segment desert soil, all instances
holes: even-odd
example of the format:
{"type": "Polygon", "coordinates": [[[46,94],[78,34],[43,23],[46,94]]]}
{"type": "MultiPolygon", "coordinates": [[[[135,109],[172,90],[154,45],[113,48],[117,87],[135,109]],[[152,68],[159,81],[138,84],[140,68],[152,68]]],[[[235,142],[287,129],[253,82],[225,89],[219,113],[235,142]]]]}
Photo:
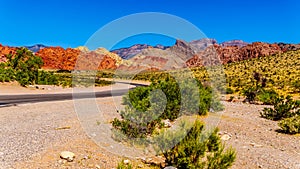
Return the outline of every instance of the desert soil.
{"type": "MultiPolygon", "coordinates": [[[[82,127],[77,114],[75,110],[73,101],[60,101],[56,102],[49,102],[19,105],[10,107],[4,107],[0,108],[0,122],[1,126],[0,131],[0,169],[15,168],[98,168],[116,168],[117,163],[123,158],[115,153],[122,150],[112,152],[103,145],[97,145],[89,136],[82,127]],[[68,162],[61,160],[59,154],[63,151],[69,151],[74,152],[76,156],[74,162],[68,162]]],[[[266,106],[254,105],[250,105],[241,103],[223,102],[226,108],[218,125],[221,135],[225,134],[230,136],[229,140],[224,141],[227,147],[232,146],[237,152],[237,158],[231,169],[249,168],[250,169],[261,168],[280,169],[284,168],[295,169],[300,169],[300,136],[283,134],[277,131],[278,127],[276,122],[260,118],[259,113],[266,106]]],[[[113,98],[99,98],[95,99],[97,106],[102,107],[103,117],[107,123],[114,118],[118,116],[114,104],[121,101],[121,97],[115,97],[113,98]]],[[[103,88],[98,90],[106,90],[107,86],[103,88]]],[[[86,107],[87,111],[90,108],[86,107]]],[[[139,166],[144,168],[145,166],[139,166]]]]}

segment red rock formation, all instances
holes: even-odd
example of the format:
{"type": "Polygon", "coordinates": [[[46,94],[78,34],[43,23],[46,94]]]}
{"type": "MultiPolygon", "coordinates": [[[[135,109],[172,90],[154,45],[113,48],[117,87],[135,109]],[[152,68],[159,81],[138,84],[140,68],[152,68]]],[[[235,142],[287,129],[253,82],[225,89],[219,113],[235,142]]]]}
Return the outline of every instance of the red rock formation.
{"type": "Polygon", "coordinates": [[[202,66],[205,65],[218,64],[222,63],[223,64],[239,61],[254,58],[262,57],[271,55],[279,53],[283,53],[280,47],[276,44],[271,44],[259,42],[256,42],[243,47],[233,46],[222,47],[219,45],[215,44],[200,52],[186,62],[187,66],[190,67],[202,66]],[[207,61],[204,64],[203,61],[207,61]],[[217,55],[218,57],[215,56],[217,55]],[[220,60],[217,59],[219,58],[220,60]]]}
{"type": "Polygon", "coordinates": [[[68,70],[72,70],[74,67],[78,56],[80,52],[79,50],[69,48],[65,49],[64,49],[60,47],[50,47],[42,49],[40,51],[35,54],[43,59],[44,63],[43,68],[46,69],[53,69],[68,70]]]}
{"type": "Polygon", "coordinates": [[[240,53],[241,59],[239,60],[244,60],[246,59],[262,57],[271,55],[279,53],[282,53],[281,48],[276,44],[271,44],[259,42],[254,42],[256,43],[253,43],[244,47],[240,48],[240,53]]]}
{"type": "MultiPolygon", "coordinates": [[[[80,62],[76,68],[89,70],[115,69],[122,65],[121,67],[132,70],[137,70],[140,68],[152,70],[167,68],[168,69],[174,69],[183,67],[186,60],[186,67],[193,67],[206,65],[223,64],[239,61],[252,58],[262,57],[290,50],[296,50],[298,46],[290,44],[272,44],[257,42],[241,47],[238,45],[231,45],[241,43],[238,41],[228,42],[227,45],[218,45],[215,40],[203,39],[205,40],[193,41],[189,43],[178,40],[174,46],[167,48],[163,50],[155,48],[151,49],[149,47],[140,52],[140,56],[138,56],[131,58],[132,64],[123,60],[117,55],[106,50],[107,49],[100,48],[94,51],[90,51],[85,48],[74,49],[70,48],[65,49],[60,47],[48,47],[40,50],[35,54],[41,57],[44,62],[43,69],[75,70],[74,69],[79,57],[80,58],[80,62]]],[[[10,53],[13,55],[17,48],[4,46],[0,45],[0,62],[6,62],[6,55],[10,53]]],[[[138,48],[136,45],[132,49],[138,48]]]]}
{"type": "Polygon", "coordinates": [[[117,61],[114,59],[108,56],[109,55],[100,54],[94,51],[90,51],[92,52],[84,52],[80,53],[80,56],[75,69],[78,70],[95,70],[112,69],[116,69],[117,67],[117,61]]]}
{"type": "Polygon", "coordinates": [[[43,68],[46,69],[72,70],[74,70],[78,58],[80,58],[80,62],[79,60],[76,69],[94,70],[97,68],[98,70],[107,69],[116,69],[117,67],[117,61],[113,58],[111,57],[109,53],[101,53],[93,51],[89,52],[82,52],[78,49],[74,49],[70,48],[64,49],[60,47],[48,47],[50,48],[45,48],[36,53],[36,55],[41,57],[43,59],[44,63],[43,68]]]}
{"type": "Polygon", "coordinates": [[[292,44],[278,43],[278,45],[281,49],[283,52],[292,51],[299,50],[300,48],[300,44],[292,44]]]}
{"type": "Polygon", "coordinates": [[[6,55],[10,54],[14,55],[17,48],[13,47],[3,46],[0,44],[0,63],[2,62],[6,62],[7,60],[6,55]]]}

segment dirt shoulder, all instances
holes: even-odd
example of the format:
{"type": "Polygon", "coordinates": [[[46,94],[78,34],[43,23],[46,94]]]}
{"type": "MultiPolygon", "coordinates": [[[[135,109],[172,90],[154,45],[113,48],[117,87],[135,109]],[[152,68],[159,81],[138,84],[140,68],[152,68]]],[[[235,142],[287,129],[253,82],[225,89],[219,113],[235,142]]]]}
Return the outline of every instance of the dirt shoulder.
{"type": "Polygon", "coordinates": [[[232,169],[249,168],[250,169],[256,168],[283,169],[287,168],[292,169],[296,169],[300,168],[300,135],[289,135],[277,132],[279,128],[276,122],[264,119],[260,117],[260,111],[266,106],[258,105],[253,105],[238,103],[234,103],[224,102],[226,110],[219,124],[219,127],[222,133],[227,133],[232,137],[226,143],[236,149],[237,153],[237,159],[232,169]]]}
{"type": "MultiPolygon", "coordinates": [[[[84,131],[76,114],[73,101],[60,101],[58,102],[50,102],[20,105],[11,107],[6,107],[0,108],[0,121],[1,125],[0,132],[0,164],[1,168],[95,168],[99,166],[102,168],[115,168],[122,157],[108,151],[91,140],[84,131]],[[62,151],[69,151],[74,152],[76,156],[74,161],[70,163],[66,163],[60,159],[59,154],[62,151]],[[67,127],[67,129],[56,129],[61,127],[67,127]]],[[[237,152],[237,158],[232,168],[234,169],[247,168],[266,168],[279,169],[286,168],[295,169],[300,168],[300,135],[288,135],[277,132],[278,127],[276,122],[270,121],[259,117],[259,113],[264,106],[224,102],[226,109],[223,114],[222,118],[218,125],[221,135],[227,134],[232,137],[224,143],[228,146],[232,146],[237,152]]],[[[97,98],[95,103],[105,108],[102,109],[105,113],[103,118],[110,120],[117,115],[115,109],[110,109],[116,100],[121,100],[121,97],[113,99],[109,98],[97,98]]]]}

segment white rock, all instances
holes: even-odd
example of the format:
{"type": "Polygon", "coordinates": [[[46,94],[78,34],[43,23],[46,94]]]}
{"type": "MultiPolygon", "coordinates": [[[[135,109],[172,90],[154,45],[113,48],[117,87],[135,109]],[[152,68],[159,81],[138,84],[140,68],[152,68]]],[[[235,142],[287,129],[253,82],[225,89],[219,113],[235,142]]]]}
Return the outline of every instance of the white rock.
{"type": "Polygon", "coordinates": [[[250,143],[251,146],[256,147],[261,147],[263,146],[255,143],[250,143]]]}
{"type": "Polygon", "coordinates": [[[172,166],[168,166],[163,169],[177,169],[177,168],[172,166]]]}
{"type": "Polygon", "coordinates": [[[123,163],[127,165],[128,164],[130,163],[130,160],[126,159],[128,160],[124,160],[123,163]]]}
{"type": "Polygon", "coordinates": [[[221,140],[226,141],[232,138],[231,137],[231,136],[227,134],[225,134],[221,136],[221,140]]]}
{"type": "Polygon", "coordinates": [[[75,156],[76,155],[72,152],[66,151],[64,151],[60,153],[60,157],[63,159],[67,160],[68,162],[72,162],[74,160],[75,156]]]}
{"type": "Polygon", "coordinates": [[[172,127],[172,125],[169,119],[165,119],[167,120],[162,120],[162,123],[164,123],[164,127],[167,128],[172,127]]]}

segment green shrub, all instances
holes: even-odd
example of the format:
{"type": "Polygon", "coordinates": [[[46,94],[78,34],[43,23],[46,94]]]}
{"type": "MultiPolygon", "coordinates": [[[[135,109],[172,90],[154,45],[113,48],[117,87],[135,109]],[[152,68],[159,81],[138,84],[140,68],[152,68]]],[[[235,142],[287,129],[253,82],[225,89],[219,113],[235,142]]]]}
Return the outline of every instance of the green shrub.
{"type": "Polygon", "coordinates": [[[122,119],[113,119],[112,126],[130,137],[140,138],[144,138],[148,135],[151,135],[155,128],[162,126],[161,120],[168,119],[172,121],[183,115],[188,115],[195,114],[204,115],[208,112],[210,108],[215,111],[223,108],[220,102],[213,96],[211,88],[205,87],[199,82],[195,83],[185,80],[178,82],[171,78],[167,78],[166,81],[153,82],[149,87],[138,87],[130,91],[123,99],[123,103],[125,106],[125,110],[120,113],[122,119]],[[179,83],[182,85],[179,89],[179,83]]]}
{"type": "Polygon", "coordinates": [[[295,80],[297,81],[292,82],[292,87],[293,87],[295,92],[299,92],[300,90],[300,80],[295,80]]]}
{"type": "Polygon", "coordinates": [[[290,134],[295,134],[300,133],[300,116],[298,115],[296,115],[296,116],[288,118],[285,119],[279,122],[278,124],[281,128],[283,132],[290,134]]]}
{"type": "Polygon", "coordinates": [[[7,68],[3,67],[0,67],[0,82],[9,82],[15,80],[15,74],[13,69],[8,67],[7,68]]]}
{"type": "Polygon", "coordinates": [[[234,92],[234,90],[228,87],[227,89],[226,87],[226,94],[233,94],[234,92]]]}
{"type": "Polygon", "coordinates": [[[272,108],[264,108],[262,112],[260,113],[261,115],[261,117],[268,119],[278,121],[276,120],[281,120],[285,118],[289,118],[294,116],[296,115],[300,115],[300,101],[294,100],[293,100],[291,96],[288,96],[285,98],[282,96],[278,97],[274,100],[274,107],[272,108]]]}
{"type": "Polygon", "coordinates": [[[258,101],[259,101],[266,105],[270,105],[274,104],[275,101],[278,96],[279,98],[279,95],[273,90],[263,90],[258,94],[257,98],[258,96],[258,101]]]}
{"type": "Polygon", "coordinates": [[[256,100],[256,97],[258,92],[257,88],[253,87],[248,87],[250,88],[244,89],[242,91],[242,95],[246,97],[245,101],[252,103],[256,100]]]}
{"type": "Polygon", "coordinates": [[[20,48],[16,50],[16,54],[14,56],[10,55],[7,55],[8,60],[6,69],[9,70],[9,69],[13,70],[14,76],[16,81],[17,80],[20,84],[20,85],[24,86],[37,83],[38,79],[38,71],[41,67],[43,64],[43,62],[41,58],[37,56],[35,56],[32,52],[25,48],[20,48]]]}
{"type": "Polygon", "coordinates": [[[203,132],[205,126],[198,120],[196,120],[192,128],[186,133],[184,138],[180,142],[170,149],[166,149],[166,146],[176,143],[178,137],[184,133],[180,133],[164,132],[161,136],[156,138],[159,152],[161,150],[164,157],[167,165],[176,167],[179,169],[191,169],[214,168],[220,168],[225,169],[230,167],[233,163],[235,159],[236,155],[235,151],[231,149],[224,151],[224,146],[221,142],[220,138],[217,133],[219,129],[216,129],[212,132],[208,134],[203,132]]]}
{"type": "Polygon", "coordinates": [[[37,84],[42,85],[58,85],[59,82],[58,81],[59,77],[52,72],[48,72],[41,70],[43,71],[39,71],[38,74],[38,79],[37,84]]]}
{"type": "Polygon", "coordinates": [[[99,87],[104,86],[110,85],[114,83],[114,82],[103,80],[99,79],[95,79],[95,86],[99,87]]]}
{"type": "Polygon", "coordinates": [[[122,161],[118,163],[117,169],[132,169],[133,168],[131,164],[124,164],[124,163],[123,159],[122,161]]]}

